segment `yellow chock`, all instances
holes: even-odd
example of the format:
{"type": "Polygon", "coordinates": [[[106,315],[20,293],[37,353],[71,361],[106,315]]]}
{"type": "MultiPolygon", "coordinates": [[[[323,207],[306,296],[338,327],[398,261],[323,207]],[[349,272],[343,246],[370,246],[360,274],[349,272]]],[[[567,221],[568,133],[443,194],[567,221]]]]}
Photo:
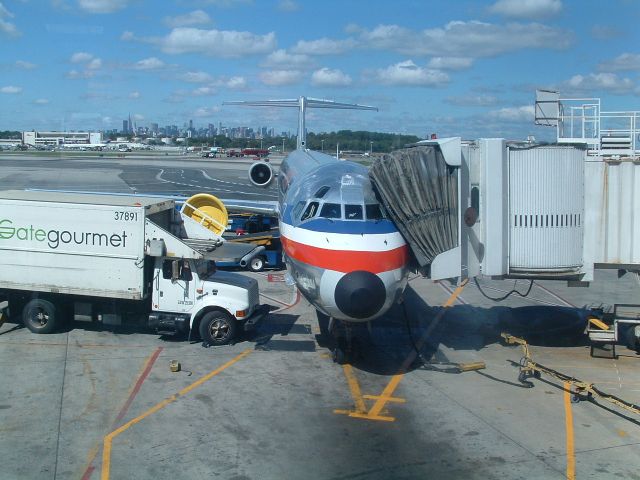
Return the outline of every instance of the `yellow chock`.
{"type": "Polygon", "coordinates": [[[595,317],[590,317],[588,320],[590,325],[592,325],[603,330],[609,330],[610,326],[605,323],[601,320],[595,317]]]}
{"type": "Polygon", "coordinates": [[[174,372],[179,372],[181,369],[181,364],[176,360],[171,360],[170,363],[170,371],[176,373],[174,372]]]}
{"type": "Polygon", "coordinates": [[[482,361],[476,361],[478,362],[461,363],[457,365],[458,368],[460,372],[464,372],[481,370],[486,368],[486,363],[482,361]]]}

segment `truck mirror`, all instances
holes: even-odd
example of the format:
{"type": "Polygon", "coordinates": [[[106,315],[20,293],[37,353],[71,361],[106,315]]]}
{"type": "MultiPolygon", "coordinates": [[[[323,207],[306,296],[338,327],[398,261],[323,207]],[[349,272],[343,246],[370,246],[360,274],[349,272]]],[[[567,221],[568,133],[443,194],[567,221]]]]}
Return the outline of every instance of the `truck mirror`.
{"type": "Polygon", "coordinates": [[[180,267],[179,262],[178,260],[174,260],[172,261],[171,270],[171,278],[172,282],[174,282],[178,280],[180,276],[180,267]]]}

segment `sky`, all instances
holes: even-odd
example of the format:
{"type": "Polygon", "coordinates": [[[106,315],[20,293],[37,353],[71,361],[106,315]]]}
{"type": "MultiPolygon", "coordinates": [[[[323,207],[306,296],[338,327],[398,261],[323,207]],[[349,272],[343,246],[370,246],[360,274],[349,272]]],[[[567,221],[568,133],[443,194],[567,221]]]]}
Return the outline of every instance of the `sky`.
{"type": "Polygon", "coordinates": [[[467,138],[493,137],[554,139],[555,129],[533,125],[535,88],[557,89],[563,97],[601,97],[604,110],[640,110],[640,0],[503,0],[489,1],[375,0],[161,0],[1,0],[0,5],[0,130],[119,130],[129,114],[138,125],[179,125],[193,119],[194,125],[265,126],[295,133],[297,123],[295,110],[222,106],[223,101],[295,98],[301,95],[377,106],[380,111],[311,110],[306,118],[309,131],[319,132],[346,129],[412,134],[424,137],[432,133],[467,138]]]}

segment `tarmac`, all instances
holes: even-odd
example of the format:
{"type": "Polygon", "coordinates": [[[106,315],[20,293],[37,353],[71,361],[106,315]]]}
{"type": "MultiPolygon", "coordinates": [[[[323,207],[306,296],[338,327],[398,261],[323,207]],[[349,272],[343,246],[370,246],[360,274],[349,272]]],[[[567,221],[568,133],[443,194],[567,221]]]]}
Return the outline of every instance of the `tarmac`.
{"type": "MultiPolygon", "coordinates": [[[[232,346],[204,348],[199,342],[155,335],[142,329],[110,329],[70,323],[61,333],[36,336],[11,320],[0,327],[0,479],[280,479],[285,478],[340,479],[436,478],[441,479],[640,478],[640,416],[597,399],[574,403],[567,384],[547,375],[530,379],[532,387],[517,381],[522,349],[499,342],[504,331],[528,339],[534,360],[636,404],[640,403],[640,355],[621,344],[618,359],[591,358],[585,330],[587,306],[637,302],[640,285],[630,274],[618,279],[615,271],[598,271],[590,288],[569,288],[562,282],[536,281],[527,297],[513,295],[503,302],[490,302],[472,281],[463,287],[411,275],[402,305],[395,306],[385,317],[354,329],[358,354],[351,364],[335,365],[330,354],[331,339],[319,333],[325,320],[277,272],[241,273],[259,279],[263,303],[271,305],[271,316],[232,346]],[[455,373],[458,363],[485,362],[482,370],[455,373]],[[180,372],[170,372],[172,359],[181,363],[180,372]]],[[[481,288],[488,296],[499,296],[515,288],[524,294],[530,282],[497,281],[479,278],[481,288]]],[[[100,182],[127,187],[131,172],[129,163],[109,167],[100,182]]],[[[80,185],[84,177],[68,165],[65,176],[47,182],[80,185]]],[[[32,176],[21,181],[33,186],[47,178],[34,163],[32,176]]],[[[16,173],[4,168],[0,155],[0,188],[9,188],[7,177],[16,173]]],[[[198,168],[183,163],[184,175],[195,178],[198,168]]],[[[146,166],[147,179],[154,179],[160,167],[146,166]]],[[[218,171],[209,166],[205,173],[215,179],[218,171]]],[[[239,178],[239,172],[230,168],[227,175],[239,178]]],[[[86,162],[94,168],[105,168],[93,161],[86,162]]]]}

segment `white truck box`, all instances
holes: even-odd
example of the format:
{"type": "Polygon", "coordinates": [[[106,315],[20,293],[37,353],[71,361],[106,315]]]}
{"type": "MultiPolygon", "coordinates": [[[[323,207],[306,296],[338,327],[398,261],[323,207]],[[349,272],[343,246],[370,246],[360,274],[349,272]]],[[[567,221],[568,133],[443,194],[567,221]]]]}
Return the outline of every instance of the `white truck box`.
{"type": "Polygon", "coordinates": [[[175,207],[172,201],[140,197],[91,195],[28,191],[0,191],[0,266],[0,287],[32,291],[128,299],[141,299],[144,294],[145,221],[149,217],[175,207]]]}

